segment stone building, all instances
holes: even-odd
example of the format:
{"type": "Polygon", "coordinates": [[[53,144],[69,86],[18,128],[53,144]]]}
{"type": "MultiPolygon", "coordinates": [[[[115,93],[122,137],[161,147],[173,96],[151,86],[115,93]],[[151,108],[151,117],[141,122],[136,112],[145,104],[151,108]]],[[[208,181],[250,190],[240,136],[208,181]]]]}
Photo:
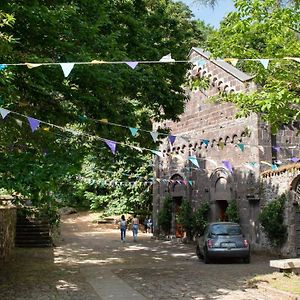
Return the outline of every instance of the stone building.
{"type": "MultiPolygon", "coordinates": [[[[166,196],[171,196],[173,205],[171,234],[176,236],[176,215],[184,198],[191,203],[193,209],[197,209],[202,203],[208,202],[210,206],[210,221],[226,220],[225,210],[231,201],[236,201],[241,225],[253,248],[260,249],[266,245],[266,241],[259,224],[258,217],[262,206],[284,192],[293,189],[296,193],[300,193],[295,187],[299,185],[300,171],[294,172],[285,187],[278,187],[278,182],[272,180],[275,175],[267,175],[263,172],[271,168],[276,169],[280,162],[284,164],[293,163],[289,158],[300,157],[300,136],[296,135],[297,129],[292,126],[285,126],[274,137],[271,133],[269,128],[255,113],[246,118],[236,118],[236,109],[232,104],[223,102],[217,103],[209,102],[209,98],[220,93],[246,93],[257,89],[251,77],[225,61],[209,59],[209,54],[198,48],[192,48],[189,55],[190,59],[195,62],[194,67],[190,72],[190,76],[207,78],[211,85],[205,90],[187,91],[189,98],[179,122],[166,121],[163,125],[171,129],[170,135],[160,146],[163,157],[156,156],[154,173],[155,183],[153,189],[153,223],[157,225],[157,215],[166,196]],[[267,194],[265,190],[273,190],[267,194]]],[[[290,226],[288,240],[293,239],[292,246],[286,246],[288,255],[300,255],[300,250],[295,250],[300,244],[300,237],[296,235],[297,226],[290,226]]],[[[291,205],[293,212],[289,211],[287,218],[287,224],[296,224],[295,218],[298,214],[296,205],[291,205]]]]}

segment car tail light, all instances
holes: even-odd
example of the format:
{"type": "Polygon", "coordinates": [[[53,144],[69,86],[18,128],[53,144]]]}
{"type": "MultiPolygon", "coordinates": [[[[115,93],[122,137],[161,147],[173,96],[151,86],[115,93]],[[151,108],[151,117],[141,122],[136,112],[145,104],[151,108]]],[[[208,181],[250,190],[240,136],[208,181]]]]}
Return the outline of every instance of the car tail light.
{"type": "Polygon", "coordinates": [[[245,248],[249,246],[249,244],[247,240],[245,238],[243,242],[245,248]]]}
{"type": "Polygon", "coordinates": [[[207,239],[207,244],[208,248],[212,248],[213,247],[212,242],[212,241],[210,238],[208,241],[207,239]]]}

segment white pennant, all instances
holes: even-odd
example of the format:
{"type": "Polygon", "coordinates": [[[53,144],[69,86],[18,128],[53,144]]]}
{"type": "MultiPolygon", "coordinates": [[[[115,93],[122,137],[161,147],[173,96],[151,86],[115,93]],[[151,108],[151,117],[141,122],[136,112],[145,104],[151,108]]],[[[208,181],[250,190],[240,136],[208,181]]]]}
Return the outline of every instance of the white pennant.
{"type": "Polygon", "coordinates": [[[152,137],[154,142],[157,142],[158,136],[158,132],[156,131],[152,131],[154,132],[150,132],[150,133],[152,137]]]}
{"type": "Polygon", "coordinates": [[[162,62],[175,62],[175,58],[174,60],[171,56],[171,53],[169,53],[169,54],[162,57],[159,61],[162,62]]]}
{"type": "Polygon", "coordinates": [[[69,77],[68,76],[72,70],[74,66],[74,63],[60,63],[60,65],[63,71],[65,77],[69,77]]]}

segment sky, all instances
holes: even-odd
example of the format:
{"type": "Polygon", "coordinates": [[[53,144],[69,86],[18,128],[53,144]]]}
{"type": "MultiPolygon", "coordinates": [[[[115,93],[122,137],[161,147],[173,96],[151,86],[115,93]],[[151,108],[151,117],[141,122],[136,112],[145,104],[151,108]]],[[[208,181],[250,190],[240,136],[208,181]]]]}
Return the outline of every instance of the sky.
{"type": "Polygon", "coordinates": [[[195,0],[182,0],[180,1],[188,5],[192,11],[196,19],[202,20],[207,24],[213,25],[214,27],[218,28],[219,26],[220,21],[222,20],[224,16],[228,14],[229,12],[234,10],[234,7],[233,0],[221,0],[217,1],[219,2],[214,9],[201,5],[195,0]]]}

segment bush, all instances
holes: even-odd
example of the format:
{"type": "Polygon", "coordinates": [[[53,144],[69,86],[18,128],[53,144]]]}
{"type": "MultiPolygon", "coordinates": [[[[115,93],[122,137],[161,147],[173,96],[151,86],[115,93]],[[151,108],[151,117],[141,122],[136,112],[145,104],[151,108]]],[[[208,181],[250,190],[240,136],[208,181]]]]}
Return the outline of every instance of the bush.
{"type": "Polygon", "coordinates": [[[283,224],[284,220],[284,209],[286,198],[284,194],[277,199],[267,204],[262,210],[260,214],[259,219],[264,231],[269,239],[272,245],[277,247],[281,246],[284,242],[286,237],[287,230],[285,225],[283,224]]]}
{"type": "Polygon", "coordinates": [[[172,198],[169,196],[164,199],[164,200],[162,209],[159,211],[158,216],[158,224],[161,228],[162,230],[165,234],[169,234],[170,233],[172,217],[172,198]]]}
{"type": "Polygon", "coordinates": [[[182,204],[181,204],[179,212],[177,216],[177,222],[182,225],[183,228],[186,233],[188,239],[191,239],[193,235],[193,214],[192,209],[188,200],[183,200],[182,204]]]}
{"type": "Polygon", "coordinates": [[[208,223],[208,218],[210,207],[208,202],[205,202],[201,204],[201,205],[195,212],[193,216],[193,231],[195,235],[201,235],[204,233],[204,229],[205,227],[208,223]]]}
{"type": "Polygon", "coordinates": [[[227,208],[226,209],[226,214],[228,218],[228,221],[233,222],[239,223],[240,219],[238,213],[237,202],[235,200],[231,200],[233,201],[230,201],[227,208]]]}

